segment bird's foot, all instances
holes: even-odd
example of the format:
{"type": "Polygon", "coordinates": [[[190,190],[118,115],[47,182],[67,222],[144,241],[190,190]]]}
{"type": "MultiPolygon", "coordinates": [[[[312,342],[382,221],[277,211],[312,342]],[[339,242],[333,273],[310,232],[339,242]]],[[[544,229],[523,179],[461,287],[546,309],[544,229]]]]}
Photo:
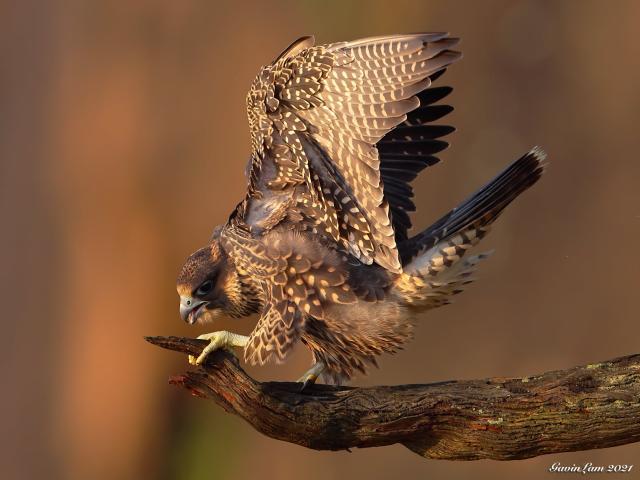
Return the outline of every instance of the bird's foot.
{"type": "Polygon", "coordinates": [[[315,384],[319,376],[319,375],[323,373],[326,367],[323,362],[317,362],[301,377],[297,381],[297,383],[303,383],[299,391],[303,391],[310,385],[315,384]]]}
{"type": "Polygon", "coordinates": [[[196,337],[199,339],[209,340],[210,342],[203,350],[197,358],[193,355],[189,355],[188,360],[191,365],[201,365],[209,354],[218,349],[222,348],[229,349],[232,347],[245,347],[248,341],[249,337],[225,331],[219,331],[205,334],[196,337]]]}

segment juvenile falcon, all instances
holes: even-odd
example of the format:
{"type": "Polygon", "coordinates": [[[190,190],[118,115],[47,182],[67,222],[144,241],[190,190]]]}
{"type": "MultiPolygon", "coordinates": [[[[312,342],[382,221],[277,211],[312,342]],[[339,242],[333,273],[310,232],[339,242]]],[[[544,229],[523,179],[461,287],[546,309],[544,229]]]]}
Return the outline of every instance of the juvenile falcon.
{"type": "Polygon", "coordinates": [[[312,36],[299,39],[259,72],[246,98],[252,149],[247,169],[248,191],[225,225],[216,228],[209,244],[193,253],[182,268],[177,281],[181,317],[191,325],[211,319],[220,312],[236,318],[259,312],[260,318],[249,336],[222,331],[199,336],[211,341],[198,358],[190,357],[190,363],[199,364],[216,348],[243,347],[246,361],[263,364],[272,358],[281,361],[299,340],[311,350],[314,366],[299,379],[305,386],[322,375],[327,381],[347,381],[356,371],[363,372],[383,352],[394,352],[411,337],[414,320],[424,311],[447,304],[468,282],[476,264],[487,255],[467,254],[486,234],[506,206],[541,177],[545,153],[535,147],[482,188],[421,233],[409,237],[410,219],[408,213],[415,210],[411,182],[422,169],[439,161],[435,155],[449,145],[440,139],[455,129],[434,123],[453,109],[437,103],[449,94],[452,88],[430,86],[462,54],[451,49],[459,42],[444,32],[385,36],[315,47],[312,36]]]}

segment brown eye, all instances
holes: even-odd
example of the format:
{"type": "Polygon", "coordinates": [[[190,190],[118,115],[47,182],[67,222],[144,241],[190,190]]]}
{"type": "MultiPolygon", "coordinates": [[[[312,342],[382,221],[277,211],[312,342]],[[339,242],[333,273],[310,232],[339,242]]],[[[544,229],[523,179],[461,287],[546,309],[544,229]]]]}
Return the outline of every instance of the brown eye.
{"type": "Polygon", "coordinates": [[[207,280],[201,284],[196,291],[196,294],[201,296],[207,294],[212,290],[213,286],[213,282],[211,280],[207,280]]]}

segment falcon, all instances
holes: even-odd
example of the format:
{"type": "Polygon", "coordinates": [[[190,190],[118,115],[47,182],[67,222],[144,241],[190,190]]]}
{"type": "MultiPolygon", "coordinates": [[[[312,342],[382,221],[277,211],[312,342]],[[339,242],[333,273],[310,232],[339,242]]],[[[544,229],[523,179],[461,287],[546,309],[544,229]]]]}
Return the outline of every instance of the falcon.
{"type": "Polygon", "coordinates": [[[394,353],[411,338],[414,325],[423,312],[446,304],[469,283],[476,265],[489,254],[469,254],[470,249],[483,239],[506,206],[538,180],[544,169],[545,153],[537,147],[523,155],[483,187],[423,231],[410,237],[410,212],[415,211],[411,183],[420,171],[439,162],[437,154],[449,145],[441,139],[455,128],[437,123],[453,109],[439,102],[452,91],[451,87],[431,85],[462,55],[453,49],[459,40],[441,32],[386,36],[315,46],[313,36],[298,39],[258,73],[246,98],[252,150],[246,167],[248,190],[225,224],[216,228],[208,244],[188,257],[177,279],[181,318],[190,325],[209,321],[222,314],[237,318],[259,313],[254,330],[247,336],[221,330],[198,337],[210,341],[199,356],[188,358],[191,364],[201,364],[212,351],[221,348],[242,347],[245,360],[254,364],[283,360],[299,341],[311,351],[314,365],[299,380],[305,387],[319,379],[340,384],[373,364],[381,353],[394,353]]]}

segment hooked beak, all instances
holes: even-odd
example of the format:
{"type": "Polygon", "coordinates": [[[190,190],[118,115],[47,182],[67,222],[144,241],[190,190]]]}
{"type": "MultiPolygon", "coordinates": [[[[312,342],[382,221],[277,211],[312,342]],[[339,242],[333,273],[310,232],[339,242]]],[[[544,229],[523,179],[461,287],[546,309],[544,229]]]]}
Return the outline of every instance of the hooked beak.
{"type": "Polygon", "coordinates": [[[201,301],[195,300],[190,297],[181,297],[180,302],[180,315],[183,321],[193,326],[201,312],[204,311],[204,307],[210,302],[205,301],[201,301]]]}

